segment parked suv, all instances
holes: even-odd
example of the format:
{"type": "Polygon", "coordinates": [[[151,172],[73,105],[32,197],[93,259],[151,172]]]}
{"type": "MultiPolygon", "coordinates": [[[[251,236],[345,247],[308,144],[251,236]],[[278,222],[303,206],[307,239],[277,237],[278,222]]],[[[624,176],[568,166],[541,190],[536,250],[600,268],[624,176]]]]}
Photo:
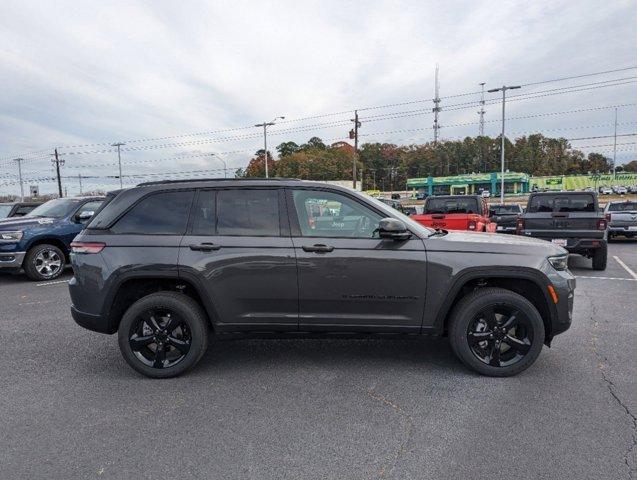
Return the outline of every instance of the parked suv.
{"type": "Polygon", "coordinates": [[[145,183],[117,194],[73,241],[71,257],[74,275],[69,284],[73,317],[80,326],[102,333],[118,333],[119,346],[126,361],[137,371],[151,377],[173,377],[192,367],[204,354],[211,333],[219,337],[240,334],[278,336],[341,334],[392,334],[449,336],[452,349],[466,365],[485,375],[511,376],[529,367],[554,336],[570,328],[575,280],[567,268],[567,252],[560,247],[536,239],[428,229],[381,202],[348,189],[317,183],[281,179],[277,180],[206,180],[145,183]]]}
{"type": "Polygon", "coordinates": [[[102,203],[103,197],[77,197],[51,200],[34,209],[22,217],[0,220],[0,271],[18,270],[22,267],[30,279],[40,281],[56,279],[62,272],[68,259],[71,241],[84,227],[102,203]]]}
{"type": "Polygon", "coordinates": [[[609,202],[606,206],[604,211],[606,219],[609,223],[609,231],[608,235],[609,239],[619,235],[629,238],[637,237],[637,201],[626,200],[626,201],[609,202]]]}

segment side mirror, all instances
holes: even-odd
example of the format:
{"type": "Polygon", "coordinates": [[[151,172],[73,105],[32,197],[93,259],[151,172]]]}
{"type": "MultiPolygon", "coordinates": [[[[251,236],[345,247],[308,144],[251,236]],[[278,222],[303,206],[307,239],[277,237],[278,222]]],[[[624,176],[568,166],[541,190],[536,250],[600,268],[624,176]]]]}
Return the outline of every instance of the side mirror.
{"type": "Polygon", "coordinates": [[[389,217],[380,220],[378,228],[379,236],[380,238],[396,240],[397,241],[410,239],[411,235],[404,223],[400,220],[389,217]]]}
{"type": "Polygon", "coordinates": [[[76,220],[82,222],[86,221],[92,218],[95,212],[93,211],[84,211],[76,215],[76,220]]]}

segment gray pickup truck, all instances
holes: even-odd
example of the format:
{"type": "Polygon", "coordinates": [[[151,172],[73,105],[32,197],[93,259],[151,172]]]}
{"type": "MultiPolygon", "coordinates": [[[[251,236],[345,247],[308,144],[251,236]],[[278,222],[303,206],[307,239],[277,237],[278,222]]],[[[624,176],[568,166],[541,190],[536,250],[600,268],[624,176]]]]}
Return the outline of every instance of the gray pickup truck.
{"type": "Polygon", "coordinates": [[[609,225],[609,240],[616,236],[623,236],[627,238],[632,238],[637,236],[637,201],[629,200],[624,201],[609,202],[605,207],[604,212],[609,225]]]}
{"type": "Polygon", "coordinates": [[[580,254],[592,259],[593,270],[605,270],[607,262],[608,223],[604,214],[599,210],[596,192],[546,192],[530,194],[526,211],[518,220],[517,233],[521,235],[543,239],[565,248],[570,253],[580,254]]]}

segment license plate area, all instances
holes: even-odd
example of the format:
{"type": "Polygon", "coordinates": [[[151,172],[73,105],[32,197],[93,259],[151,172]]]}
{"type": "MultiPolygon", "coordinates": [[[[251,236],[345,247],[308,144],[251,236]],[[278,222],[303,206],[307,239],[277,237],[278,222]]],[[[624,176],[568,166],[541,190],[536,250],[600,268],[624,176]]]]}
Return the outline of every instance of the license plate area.
{"type": "Polygon", "coordinates": [[[567,246],[567,239],[552,239],[551,242],[556,245],[564,247],[567,246]]]}

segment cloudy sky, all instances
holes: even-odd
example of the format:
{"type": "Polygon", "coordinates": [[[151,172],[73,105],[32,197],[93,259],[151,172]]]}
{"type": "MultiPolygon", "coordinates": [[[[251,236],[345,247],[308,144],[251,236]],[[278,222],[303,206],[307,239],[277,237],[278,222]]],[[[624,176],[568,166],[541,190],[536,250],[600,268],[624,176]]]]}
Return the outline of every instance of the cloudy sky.
{"type": "MultiPolygon", "coordinates": [[[[96,177],[117,174],[117,155],[110,143],[121,141],[124,175],[146,175],[218,169],[224,165],[210,154],[222,156],[232,170],[246,165],[252,153],[262,146],[262,135],[251,125],[282,115],[287,119],[271,129],[270,146],[290,139],[301,143],[314,134],[330,142],[346,138],[353,109],[360,108],[362,141],[424,142],[432,139],[432,103],[435,63],[440,65],[441,138],[455,138],[478,133],[477,94],[446,98],[457,94],[476,92],[483,81],[488,89],[505,84],[525,84],[507,104],[507,134],[515,136],[536,131],[572,139],[613,134],[614,105],[622,105],[618,110],[618,134],[637,133],[637,67],[637,28],[637,6],[634,1],[434,2],[412,1],[184,1],[49,1],[3,0],[0,4],[0,193],[17,193],[15,157],[23,157],[24,177],[45,192],[55,191],[55,184],[40,179],[51,176],[50,155],[58,146],[69,194],[78,193],[77,174],[96,177]],[[542,81],[609,70],[617,72],[546,83],[542,81]],[[394,107],[367,108],[399,103],[394,107]]],[[[501,128],[496,94],[487,94],[486,133],[496,136],[501,128]]],[[[624,162],[637,158],[637,137],[621,136],[617,161],[624,162]]],[[[612,138],[573,140],[574,145],[612,155],[612,138]]],[[[117,181],[85,177],[84,188],[111,188],[117,181]]],[[[142,177],[127,177],[129,185],[142,177]]],[[[213,171],[204,176],[223,175],[213,171]]]]}

